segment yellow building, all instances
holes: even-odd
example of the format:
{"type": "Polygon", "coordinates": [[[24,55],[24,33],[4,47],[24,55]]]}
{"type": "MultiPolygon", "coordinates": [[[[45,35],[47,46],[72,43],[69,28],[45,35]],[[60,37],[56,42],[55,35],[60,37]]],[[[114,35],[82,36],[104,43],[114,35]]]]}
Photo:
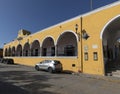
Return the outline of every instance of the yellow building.
{"type": "Polygon", "coordinates": [[[63,65],[63,70],[67,70],[77,72],[78,72],[101,75],[105,75],[105,65],[116,59],[119,55],[119,45],[115,45],[119,42],[120,34],[120,1],[114,3],[97,9],[82,15],[80,15],[76,17],[66,21],[47,28],[33,34],[25,30],[20,30],[18,34],[18,37],[13,41],[4,45],[4,57],[7,58],[13,58],[16,63],[33,66],[38,62],[43,60],[48,59],[60,60],[63,65]]]}

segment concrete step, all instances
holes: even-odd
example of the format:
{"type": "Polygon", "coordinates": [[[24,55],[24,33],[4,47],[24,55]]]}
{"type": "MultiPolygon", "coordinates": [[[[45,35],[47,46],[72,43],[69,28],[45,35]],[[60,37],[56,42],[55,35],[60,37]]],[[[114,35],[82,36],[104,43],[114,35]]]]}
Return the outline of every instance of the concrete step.
{"type": "Polygon", "coordinates": [[[114,73],[118,73],[119,75],[120,71],[120,70],[116,70],[116,71],[111,72],[114,73]]]}
{"type": "Polygon", "coordinates": [[[115,77],[119,77],[120,79],[120,75],[115,75],[115,74],[111,76],[115,77]]]}
{"type": "Polygon", "coordinates": [[[115,70],[117,71],[113,71],[112,74],[113,77],[120,77],[120,70],[115,70]]]}

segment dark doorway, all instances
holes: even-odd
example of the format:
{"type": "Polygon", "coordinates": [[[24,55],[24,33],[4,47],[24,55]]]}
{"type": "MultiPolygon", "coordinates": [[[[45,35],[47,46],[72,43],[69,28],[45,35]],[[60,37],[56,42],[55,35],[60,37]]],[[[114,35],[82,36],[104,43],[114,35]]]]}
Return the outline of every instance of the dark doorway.
{"type": "Polygon", "coordinates": [[[105,73],[109,73],[110,71],[110,73],[119,69],[120,67],[120,48],[119,50],[120,45],[119,47],[120,41],[120,17],[118,17],[116,18],[110,22],[109,23],[104,30],[102,36],[103,52],[104,59],[105,73]]]}

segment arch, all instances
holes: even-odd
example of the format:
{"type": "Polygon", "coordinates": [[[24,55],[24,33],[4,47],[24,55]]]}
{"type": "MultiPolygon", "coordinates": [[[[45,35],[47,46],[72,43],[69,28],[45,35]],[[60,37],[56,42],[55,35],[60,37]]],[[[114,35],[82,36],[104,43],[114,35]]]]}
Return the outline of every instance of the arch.
{"type": "Polygon", "coordinates": [[[53,37],[49,35],[47,36],[42,40],[41,46],[42,48],[43,42],[46,40],[44,39],[51,38],[52,38],[55,45],[55,41],[54,37],[53,37]]]}
{"type": "Polygon", "coordinates": [[[41,55],[44,56],[55,56],[55,46],[54,39],[50,36],[49,36],[45,38],[42,43],[42,47],[40,48],[42,48],[42,52],[41,55]]]}
{"type": "Polygon", "coordinates": [[[11,47],[9,47],[8,52],[8,56],[12,56],[12,52],[11,47]]]}
{"type": "Polygon", "coordinates": [[[31,45],[31,56],[40,56],[40,42],[38,40],[34,40],[31,45]]]}
{"type": "Polygon", "coordinates": [[[100,39],[102,39],[103,35],[104,32],[108,25],[112,22],[117,18],[120,17],[120,15],[116,15],[118,16],[113,17],[111,20],[106,23],[102,30],[100,34],[100,39]]]}
{"type": "Polygon", "coordinates": [[[15,56],[15,46],[13,46],[12,49],[12,56],[15,56]]]}
{"type": "Polygon", "coordinates": [[[67,32],[70,32],[74,34],[76,38],[76,39],[78,43],[78,37],[76,33],[74,31],[70,30],[67,30],[63,32],[60,34],[60,36],[59,35],[55,44],[56,46],[58,42],[58,41],[61,35],[62,35],[67,32]]]}
{"type": "Polygon", "coordinates": [[[56,49],[57,47],[57,56],[77,56],[78,47],[77,46],[78,37],[77,36],[74,32],[70,31],[67,31],[63,32],[58,38],[57,43],[56,47],[57,45],[56,49]]]}
{"type": "Polygon", "coordinates": [[[16,49],[16,56],[22,56],[22,46],[23,45],[19,44],[16,49]]]}
{"type": "Polygon", "coordinates": [[[5,52],[5,56],[8,56],[8,49],[6,47],[5,52]]]}
{"type": "Polygon", "coordinates": [[[112,67],[117,65],[114,64],[118,64],[118,63],[120,60],[118,57],[120,56],[120,52],[119,45],[117,45],[117,41],[120,37],[120,26],[119,28],[120,22],[120,15],[117,16],[113,18],[107,23],[106,24],[103,28],[100,34],[100,39],[102,39],[103,53],[103,58],[106,72],[112,67]]]}
{"type": "Polygon", "coordinates": [[[30,56],[31,52],[30,54],[30,44],[28,42],[24,44],[23,51],[23,56],[30,56]]]}

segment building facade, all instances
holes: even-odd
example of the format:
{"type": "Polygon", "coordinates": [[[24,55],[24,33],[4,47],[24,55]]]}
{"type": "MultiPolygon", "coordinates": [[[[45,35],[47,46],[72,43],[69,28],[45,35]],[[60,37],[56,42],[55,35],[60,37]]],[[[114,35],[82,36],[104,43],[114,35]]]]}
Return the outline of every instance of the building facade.
{"type": "Polygon", "coordinates": [[[116,59],[119,55],[119,45],[116,45],[120,37],[120,1],[111,4],[103,7],[92,11],[82,15],[76,17],[66,21],[47,28],[33,34],[25,30],[20,30],[18,34],[18,37],[13,41],[4,45],[4,57],[7,58],[13,58],[16,63],[33,66],[38,62],[39,62],[46,59],[50,59],[57,60],[61,61],[61,62],[63,66],[63,70],[78,72],[93,74],[101,75],[105,75],[105,65],[110,61],[116,59]]]}

